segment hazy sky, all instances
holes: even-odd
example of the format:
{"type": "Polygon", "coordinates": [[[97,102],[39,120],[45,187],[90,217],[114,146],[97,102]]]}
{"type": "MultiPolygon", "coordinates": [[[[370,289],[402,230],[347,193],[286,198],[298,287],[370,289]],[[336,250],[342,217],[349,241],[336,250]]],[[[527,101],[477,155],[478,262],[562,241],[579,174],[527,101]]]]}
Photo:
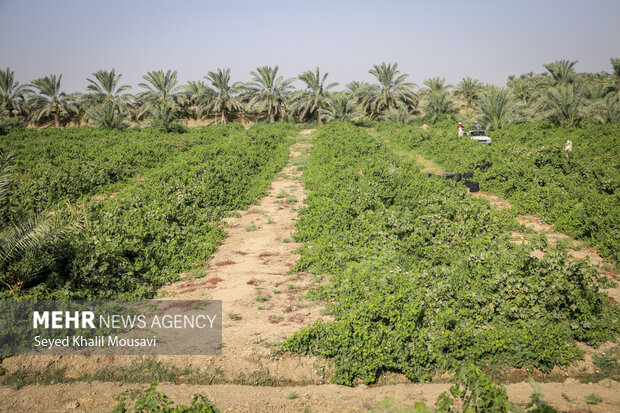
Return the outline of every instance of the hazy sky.
{"type": "Polygon", "coordinates": [[[611,71],[609,57],[620,57],[620,0],[562,1],[535,0],[513,1],[502,0],[460,1],[437,0],[415,1],[342,1],[334,0],[284,1],[100,0],[0,0],[0,67],[10,66],[21,83],[52,73],[63,74],[62,87],[67,92],[84,91],[87,77],[97,70],[115,68],[135,92],[143,74],[151,70],[178,70],[180,81],[197,80],[218,67],[230,67],[233,81],[247,81],[251,70],[263,65],[279,65],[281,74],[290,78],[316,66],[329,73],[329,80],[342,83],[338,90],[351,80],[374,80],[367,70],[383,61],[399,63],[399,69],[419,85],[428,77],[441,76],[453,84],[468,76],[503,86],[508,75],[544,71],[542,64],[561,59],[580,60],[575,69],[590,72],[611,71]]]}

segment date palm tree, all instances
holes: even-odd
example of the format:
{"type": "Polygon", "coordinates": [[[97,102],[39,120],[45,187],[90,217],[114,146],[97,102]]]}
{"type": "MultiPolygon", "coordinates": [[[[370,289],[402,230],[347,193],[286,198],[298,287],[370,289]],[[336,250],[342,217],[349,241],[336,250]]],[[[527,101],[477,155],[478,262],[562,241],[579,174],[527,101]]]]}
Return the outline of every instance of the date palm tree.
{"type": "Polygon", "coordinates": [[[8,67],[4,70],[0,70],[0,106],[6,109],[9,117],[16,116],[23,113],[26,100],[29,94],[33,92],[26,85],[20,85],[19,82],[15,81],[14,72],[8,67]]]}
{"type": "Polygon", "coordinates": [[[359,96],[363,95],[365,90],[370,86],[367,82],[361,81],[363,82],[357,81],[353,81],[346,85],[346,89],[345,89],[350,95],[352,97],[357,100],[359,96]]]}
{"type": "Polygon", "coordinates": [[[413,90],[416,85],[414,83],[405,81],[409,75],[405,74],[400,74],[397,63],[388,63],[382,62],[381,65],[376,65],[368,72],[376,77],[379,84],[372,92],[372,96],[369,100],[372,112],[377,114],[386,112],[393,108],[402,105],[406,107],[412,107],[417,105],[417,97],[413,90]]]}
{"type": "Polygon", "coordinates": [[[553,80],[555,85],[566,85],[574,80],[575,74],[574,66],[579,62],[577,61],[559,60],[561,61],[555,61],[548,64],[542,65],[547,69],[553,80]]]}
{"type": "Polygon", "coordinates": [[[399,124],[406,125],[413,123],[414,119],[409,112],[404,106],[399,108],[394,108],[389,110],[384,116],[385,119],[390,122],[399,124]]]}
{"type": "Polygon", "coordinates": [[[88,84],[86,88],[90,93],[84,95],[86,102],[92,104],[102,104],[106,105],[110,104],[120,109],[123,106],[129,101],[130,95],[121,93],[131,88],[129,85],[119,85],[122,74],[115,75],[115,68],[109,71],[101,70],[93,73],[94,80],[87,77],[88,84]]]}
{"type": "Polygon", "coordinates": [[[549,88],[545,91],[541,104],[542,108],[546,111],[547,117],[557,124],[571,127],[576,125],[583,119],[586,114],[585,101],[585,91],[582,83],[576,84],[560,85],[549,88]]]}
{"type": "Polygon", "coordinates": [[[435,123],[440,120],[449,118],[455,111],[453,103],[445,88],[443,91],[429,91],[426,95],[424,101],[425,103],[424,108],[426,115],[431,123],[435,123]]]}
{"type": "Polygon", "coordinates": [[[140,99],[146,106],[151,105],[165,104],[173,107],[177,107],[177,95],[180,90],[178,83],[176,71],[169,70],[165,73],[161,70],[148,72],[143,78],[147,83],[139,83],[139,86],[147,90],[139,95],[140,99]]]}
{"type": "Polygon", "coordinates": [[[366,82],[353,81],[346,85],[345,90],[353,100],[355,104],[359,110],[363,111],[364,114],[369,115],[371,114],[371,105],[372,97],[377,93],[378,85],[372,85],[366,82]]]}
{"type": "Polygon", "coordinates": [[[349,93],[344,93],[342,92],[331,95],[329,99],[330,103],[326,108],[321,110],[321,117],[328,121],[332,121],[336,120],[341,121],[349,121],[354,117],[362,115],[362,112],[356,109],[354,100],[349,93]]]}
{"type": "MultiPolygon", "coordinates": [[[[0,208],[0,282],[8,289],[11,294],[15,294],[20,285],[36,275],[38,271],[55,259],[54,249],[58,242],[67,237],[70,233],[78,231],[82,228],[82,222],[69,223],[66,227],[61,227],[48,218],[43,218],[39,216],[27,216],[9,217],[6,209],[0,208]],[[17,279],[13,276],[20,272],[12,273],[11,268],[13,264],[25,258],[31,258],[34,266],[30,268],[31,273],[23,274],[17,279]]],[[[0,148],[0,206],[7,205],[10,194],[11,181],[13,172],[13,153],[0,148]]]]}
{"type": "Polygon", "coordinates": [[[91,123],[97,127],[104,129],[123,129],[127,127],[124,114],[118,111],[114,103],[108,102],[109,103],[104,103],[90,107],[87,112],[91,123]]]}
{"type": "Polygon", "coordinates": [[[244,93],[248,99],[248,106],[257,108],[262,111],[266,110],[271,124],[275,122],[275,116],[284,114],[286,106],[286,102],[291,92],[294,79],[292,78],[285,80],[283,76],[277,76],[279,66],[272,67],[264,66],[260,67],[250,73],[253,77],[251,81],[244,86],[245,91],[244,93]]]}
{"type": "Polygon", "coordinates": [[[203,114],[206,107],[214,95],[214,93],[207,85],[204,81],[201,80],[197,81],[189,81],[181,88],[184,89],[182,103],[187,115],[192,119],[198,119],[203,114]]]}
{"type": "Polygon", "coordinates": [[[616,97],[616,99],[620,100],[620,58],[610,58],[610,60],[612,67],[613,72],[612,75],[616,97]]]}
{"type": "Polygon", "coordinates": [[[62,75],[58,76],[51,74],[45,77],[36,79],[32,81],[31,86],[37,89],[38,93],[32,100],[33,106],[32,119],[39,122],[43,117],[53,116],[55,127],[59,127],[59,121],[61,116],[70,116],[74,108],[73,97],[62,92],[60,87],[62,75]]]}
{"type": "Polygon", "coordinates": [[[483,123],[489,125],[489,129],[499,129],[508,121],[513,111],[513,106],[508,91],[504,88],[500,88],[491,86],[481,93],[479,101],[477,105],[479,111],[481,115],[481,119],[483,123]]]}
{"type": "Polygon", "coordinates": [[[423,84],[427,87],[420,92],[423,97],[424,109],[430,122],[434,123],[442,119],[448,118],[455,110],[449,94],[449,90],[453,86],[446,83],[446,79],[444,78],[434,77],[424,80],[423,84]]]}
{"type": "Polygon", "coordinates": [[[294,106],[302,118],[309,116],[315,116],[318,123],[322,125],[321,111],[328,108],[330,104],[329,98],[330,94],[329,90],[338,85],[338,83],[333,83],[327,84],[325,83],[329,73],[326,73],[321,77],[319,67],[316,67],[314,72],[309,70],[297,77],[306,84],[306,89],[298,92],[295,101],[294,106]]]}
{"type": "Polygon", "coordinates": [[[620,79],[620,58],[610,58],[610,61],[612,65],[613,73],[616,78],[616,79],[620,79]]]}
{"type": "Polygon", "coordinates": [[[601,98],[594,101],[590,106],[590,112],[588,116],[602,123],[615,122],[620,121],[620,100],[617,93],[611,92],[601,98]]]}
{"type": "Polygon", "coordinates": [[[209,110],[220,113],[222,125],[227,123],[227,114],[232,111],[242,110],[243,104],[239,95],[241,91],[241,84],[237,82],[231,85],[230,68],[225,69],[219,69],[215,72],[209,72],[205,79],[209,80],[212,86],[213,96],[211,100],[206,107],[209,110]]]}
{"type": "Polygon", "coordinates": [[[474,104],[477,102],[482,85],[479,80],[472,79],[471,77],[467,77],[462,79],[457,85],[453,92],[455,96],[461,99],[465,102],[466,107],[469,109],[473,108],[474,104]]]}
{"type": "Polygon", "coordinates": [[[523,105],[527,106],[530,102],[534,91],[532,82],[529,82],[528,79],[522,78],[516,78],[509,80],[508,85],[510,91],[514,97],[520,100],[523,105]]]}
{"type": "Polygon", "coordinates": [[[175,108],[168,104],[160,103],[161,104],[150,105],[148,110],[149,118],[147,119],[146,124],[165,132],[183,131],[183,127],[178,123],[177,118],[178,113],[175,108]]]}
{"type": "Polygon", "coordinates": [[[443,93],[447,93],[449,89],[453,87],[452,85],[446,84],[446,79],[444,78],[435,77],[424,80],[424,85],[428,88],[427,90],[428,92],[443,93]]]}

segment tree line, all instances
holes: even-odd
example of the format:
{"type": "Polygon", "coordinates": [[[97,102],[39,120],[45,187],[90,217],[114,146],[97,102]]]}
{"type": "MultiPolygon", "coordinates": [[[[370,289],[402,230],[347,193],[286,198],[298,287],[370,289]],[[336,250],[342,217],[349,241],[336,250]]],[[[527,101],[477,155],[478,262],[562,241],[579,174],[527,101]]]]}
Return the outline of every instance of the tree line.
{"type": "Polygon", "coordinates": [[[596,122],[606,123],[620,120],[620,59],[611,57],[612,73],[576,73],[575,68],[577,61],[559,60],[544,65],[545,71],[537,74],[533,72],[509,77],[505,87],[492,86],[466,76],[455,86],[446,83],[445,78],[435,77],[424,80],[421,87],[408,80],[409,75],[399,72],[397,63],[374,65],[369,72],[377,79],[374,83],[351,81],[342,92],[332,90],[339,84],[327,82],[328,75],[318,68],[304,72],[296,78],[285,78],[278,74],[280,67],[262,66],[251,72],[252,79],[248,83],[232,82],[229,68],[209,72],[203,79],[180,85],[175,71],[152,71],[144,75],[137,94],[128,93],[131,86],[121,83],[122,75],[113,70],[98,70],[89,78],[85,93],[64,93],[61,87],[62,75],[51,74],[23,85],[15,80],[14,72],[8,67],[0,72],[0,131],[16,125],[53,126],[88,123],[100,128],[124,128],[130,123],[142,123],[168,130],[174,127],[179,119],[198,120],[203,119],[224,124],[232,120],[255,121],[329,122],[333,120],[382,119],[407,124],[421,118],[429,123],[458,118],[477,119],[490,129],[496,129],[507,123],[546,118],[559,125],[576,126],[586,119],[596,122]],[[292,84],[297,79],[304,83],[304,89],[295,90],[292,84]]]}

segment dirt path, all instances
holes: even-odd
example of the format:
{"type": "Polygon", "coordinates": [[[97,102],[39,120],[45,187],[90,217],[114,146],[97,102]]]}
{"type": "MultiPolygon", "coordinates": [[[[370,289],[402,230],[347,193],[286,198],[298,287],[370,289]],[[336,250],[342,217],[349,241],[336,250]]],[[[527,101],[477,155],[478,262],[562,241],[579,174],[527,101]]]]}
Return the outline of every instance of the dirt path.
{"type": "MultiPolygon", "coordinates": [[[[439,394],[449,389],[450,384],[426,384],[419,383],[369,387],[363,385],[354,388],[334,385],[315,385],[299,387],[274,387],[227,385],[212,385],[208,386],[161,384],[156,389],[166,394],[172,401],[189,406],[193,393],[203,394],[216,404],[222,412],[344,412],[363,412],[375,407],[388,397],[401,406],[412,406],[416,402],[424,402],[431,407],[439,394]]],[[[28,412],[108,412],[116,405],[112,397],[121,394],[131,401],[137,390],[145,389],[148,385],[122,385],[115,383],[81,383],[59,384],[40,387],[28,386],[16,391],[0,387],[0,412],[23,412],[24,400],[30,400],[28,412]],[[34,392],[38,397],[32,398],[34,392]]],[[[581,384],[568,381],[564,383],[540,383],[545,400],[562,411],[581,412],[620,412],[620,384],[608,379],[596,384],[581,384]],[[595,405],[587,404],[586,397],[592,394],[599,396],[603,400],[595,405]]],[[[527,383],[507,384],[507,393],[512,402],[527,403],[533,388],[527,383]]],[[[374,411],[388,412],[397,410],[378,409],[374,411]]]]}
{"type": "Polygon", "coordinates": [[[296,251],[301,245],[292,241],[297,215],[305,197],[299,161],[309,150],[309,144],[299,142],[291,148],[290,162],[279,174],[268,189],[268,195],[248,210],[241,212],[239,217],[228,218],[227,237],[211,259],[203,277],[174,284],[162,289],[162,296],[173,299],[209,299],[222,301],[223,315],[223,356],[203,358],[202,365],[222,372],[222,378],[233,381],[244,375],[248,376],[269,374],[279,381],[298,383],[320,382],[322,378],[313,373],[317,369],[316,360],[298,357],[272,358],[271,350],[284,339],[320,318],[320,307],[301,298],[316,281],[309,273],[289,273],[299,256],[296,251]]]}

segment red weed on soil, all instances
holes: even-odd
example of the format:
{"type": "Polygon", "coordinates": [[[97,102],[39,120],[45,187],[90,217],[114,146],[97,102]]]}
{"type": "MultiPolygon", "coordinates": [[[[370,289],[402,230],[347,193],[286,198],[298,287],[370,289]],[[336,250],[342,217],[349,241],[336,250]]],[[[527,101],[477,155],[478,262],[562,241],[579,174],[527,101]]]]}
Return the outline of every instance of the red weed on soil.
{"type": "Polygon", "coordinates": [[[216,276],[207,280],[206,280],[205,284],[209,285],[208,286],[207,288],[215,288],[216,285],[224,279],[221,278],[216,276]]]}
{"type": "Polygon", "coordinates": [[[215,263],[216,266],[223,266],[235,264],[237,263],[231,260],[225,260],[227,261],[223,261],[215,263]]]}
{"type": "Polygon", "coordinates": [[[276,324],[283,320],[281,319],[283,318],[278,318],[278,317],[273,315],[269,315],[268,319],[270,323],[276,324]]]}
{"type": "Polygon", "coordinates": [[[304,321],[304,316],[299,314],[294,316],[288,317],[288,321],[298,323],[303,323],[304,321]]]}
{"type": "Polygon", "coordinates": [[[279,255],[278,253],[264,252],[260,254],[259,257],[260,258],[275,256],[279,255]]]}

